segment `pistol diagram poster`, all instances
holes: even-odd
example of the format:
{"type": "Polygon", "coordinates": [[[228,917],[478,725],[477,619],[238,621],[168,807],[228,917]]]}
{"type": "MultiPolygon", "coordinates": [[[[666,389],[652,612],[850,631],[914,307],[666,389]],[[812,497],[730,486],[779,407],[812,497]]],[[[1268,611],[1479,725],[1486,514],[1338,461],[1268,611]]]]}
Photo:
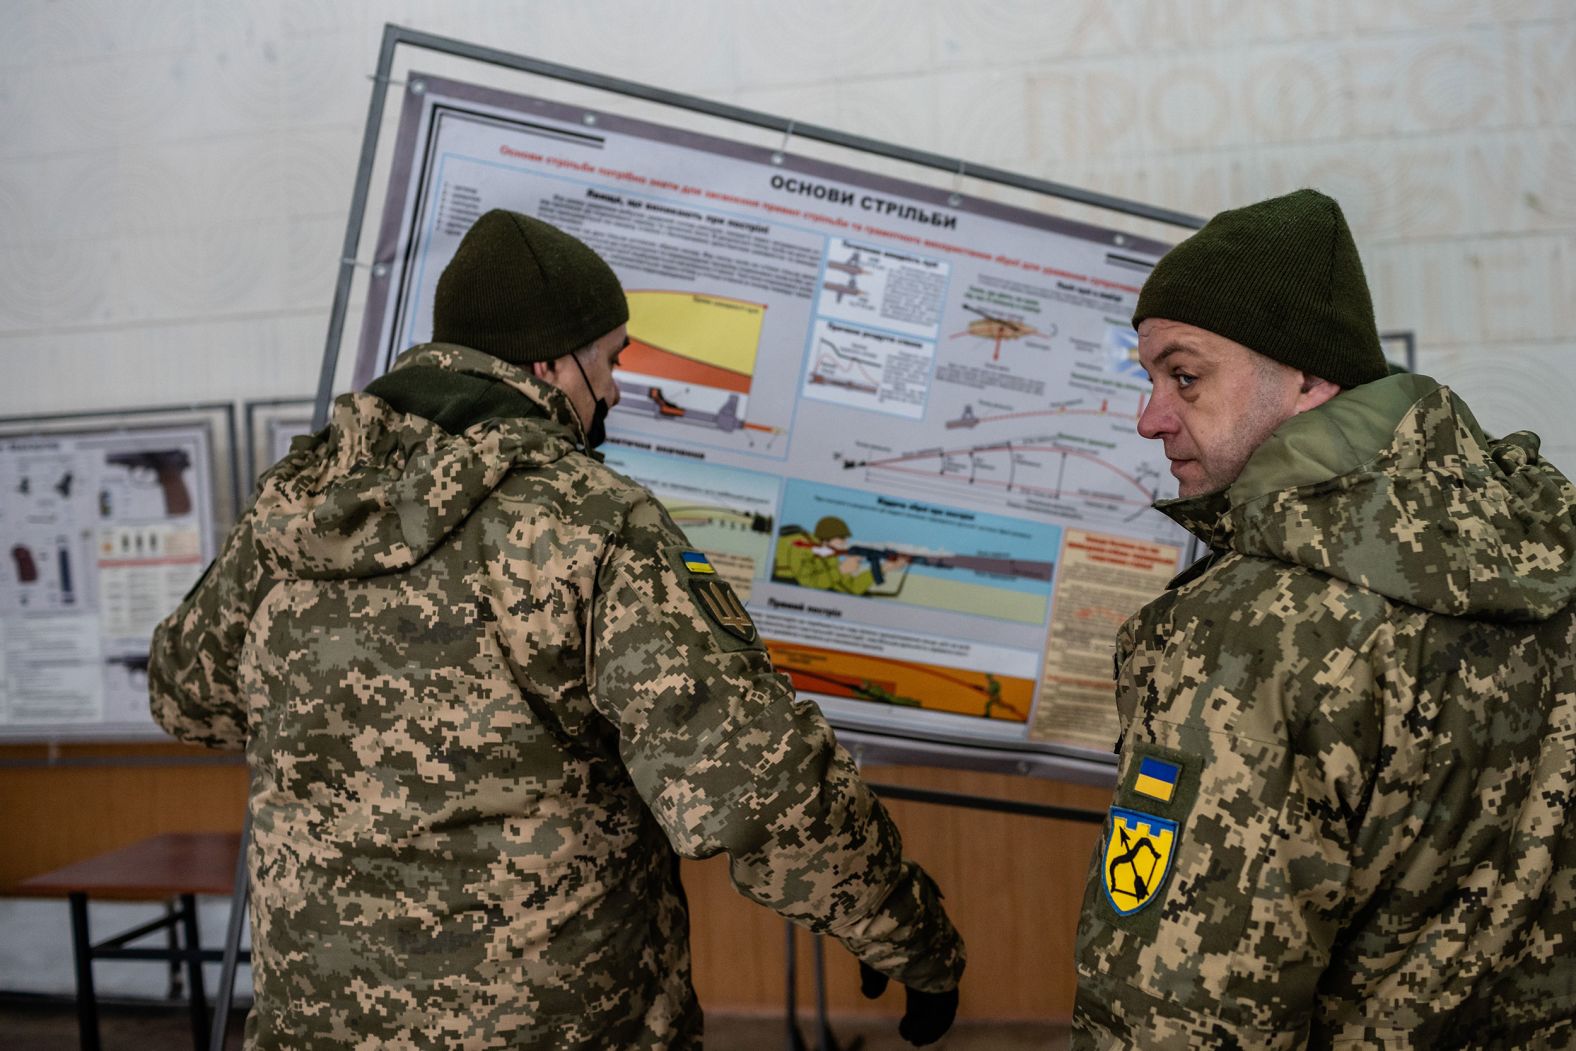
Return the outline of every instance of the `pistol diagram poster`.
{"type": "Polygon", "coordinates": [[[147,690],[148,645],[155,624],[173,610],[213,556],[214,508],[209,437],[205,426],[162,426],[152,428],[0,434],[0,543],[6,555],[0,565],[0,735],[151,730],[147,690]]]}
{"type": "Polygon", "coordinates": [[[1144,276],[1167,245],[802,157],[557,103],[412,74],[377,251],[377,263],[357,363],[358,385],[385,371],[400,351],[428,339],[436,280],[472,222],[492,207],[523,211],[576,234],[612,264],[628,293],[630,342],[617,375],[622,400],[609,417],[608,465],[650,487],[745,601],[778,666],[840,726],[926,741],[1108,754],[1116,735],[1109,662],[1116,625],[1162,588],[1183,560],[1187,537],[1149,505],[1175,492],[1161,449],[1134,432],[1149,390],[1128,319],[1144,276]]]}

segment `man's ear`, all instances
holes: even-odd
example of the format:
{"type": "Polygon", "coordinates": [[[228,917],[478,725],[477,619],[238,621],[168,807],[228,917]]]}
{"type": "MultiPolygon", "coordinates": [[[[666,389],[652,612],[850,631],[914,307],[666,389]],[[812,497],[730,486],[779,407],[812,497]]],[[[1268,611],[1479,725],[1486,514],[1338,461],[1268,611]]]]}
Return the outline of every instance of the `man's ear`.
{"type": "Polygon", "coordinates": [[[531,363],[532,373],[535,378],[547,382],[551,382],[556,375],[556,370],[552,367],[557,363],[550,361],[536,361],[531,363]]]}
{"type": "Polygon", "coordinates": [[[1299,389],[1299,393],[1294,409],[1295,413],[1301,413],[1320,406],[1341,392],[1342,388],[1331,381],[1303,372],[1299,389]]]}

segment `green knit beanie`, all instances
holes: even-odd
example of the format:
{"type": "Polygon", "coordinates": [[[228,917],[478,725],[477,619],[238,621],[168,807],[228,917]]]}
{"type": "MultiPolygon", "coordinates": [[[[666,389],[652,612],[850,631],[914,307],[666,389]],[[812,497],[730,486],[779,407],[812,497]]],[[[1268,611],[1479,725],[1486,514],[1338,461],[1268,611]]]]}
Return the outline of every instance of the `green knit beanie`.
{"type": "Polygon", "coordinates": [[[1337,202],[1316,190],[1305,189],[1238,209],[1223,211],[1161,258],[1141,290],[1132,322],[1135,327],[1149,317],[1193,325],[1230,339],[1268,357],[1347,388],[1386,376],[1387,367],[1378,336],[1372,303],[1357,248],[1337,202]]]}
{"type": "Polygon", "coordinates": [[[523,214],[495,209],[481,216],[468,231],[438,281],[433,310],[433,341],[460,344],[516,364],[552,360],[581,348],[628,321],[629,313],[623,290],[613,270],[587,245],[553,226],[523,214]]]}

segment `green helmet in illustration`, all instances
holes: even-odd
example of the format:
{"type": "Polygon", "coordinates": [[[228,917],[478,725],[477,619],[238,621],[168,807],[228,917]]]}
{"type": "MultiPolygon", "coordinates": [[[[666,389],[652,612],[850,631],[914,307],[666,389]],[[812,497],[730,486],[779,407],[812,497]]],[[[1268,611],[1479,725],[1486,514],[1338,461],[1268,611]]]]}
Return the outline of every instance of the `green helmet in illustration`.
{"type": "Polygon", "coordinates": [[[847,538],[852,534],[845,521],[839,517],[833,516],[827,516],[820,519],[815,526],[814,536],[823,543],[834,539],[847,538]]]}

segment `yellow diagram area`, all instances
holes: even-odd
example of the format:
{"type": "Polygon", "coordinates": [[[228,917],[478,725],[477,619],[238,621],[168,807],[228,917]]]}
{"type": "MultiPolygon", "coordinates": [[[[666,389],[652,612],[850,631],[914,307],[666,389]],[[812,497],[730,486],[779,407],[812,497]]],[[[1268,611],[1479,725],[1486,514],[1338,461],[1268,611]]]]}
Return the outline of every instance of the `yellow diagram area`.
{"type": "Polygon", "coordinates": [[[630,314],[628,329],[630,338],[653,349],[707,366],[748,377],[754,372],[766,305],[725,297],[678,291],[654,290],[626,290],[630,314]]]}

